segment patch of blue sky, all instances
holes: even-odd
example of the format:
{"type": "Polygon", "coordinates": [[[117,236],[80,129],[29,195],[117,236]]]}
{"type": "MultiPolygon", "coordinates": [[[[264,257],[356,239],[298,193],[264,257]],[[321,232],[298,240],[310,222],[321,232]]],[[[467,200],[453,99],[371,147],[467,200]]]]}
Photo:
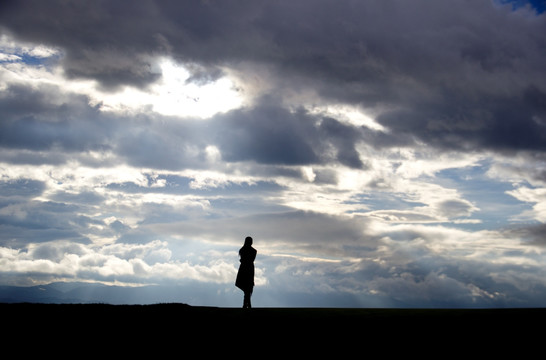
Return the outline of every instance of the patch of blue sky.
{"type": "Polygon", "coordinates": [[[507,192],[514,189],[513,183],[498,180],[491,178],[486,174],[490,164],[488,162],[484,162],[479,165],[472,167],[447,169],[437,173],[434,179],[435,182],[447,188],[452,188],[457,190],[463,198],[469,201],[480,210],[471,215],[473,219],[478,219],[482,222],[479,224],[463,224],[464,227],[469,227],[473,229],[492,229],[504,226],[508,223],[515,222],[515,218],[520,214],[532,208],[532,204],[523,202],[508,194],[507,192]]]}
{"type": "Polygon", "coordinates": [[[5,63],[20,63],[31,66],[46,66],[57,63],[62,56],[62,52],[57,49],[49,48],[41,45],[31,46],[19,46],[12,43],[5,37],[0,37],[0,64],[5,63]]]}
{"type": "Polygon", "coordinates": [[[45,68],[49,71],[57,64],[60,58],[59,54],[48,57],[32,56],[33,55],[23,54],[16,55],[14,54],[8,54],[0,52],[0,65],[17,64],[22,64],[27,67],[45,68]]]}
{"type": "Polygon", "coordinates": [[[498,3],[505,5],[509,5],[511,4],[513,10],[515,10],[520,9],[520,8],[529,6],[533,8],[537,13],[537,14],[541,14],[545,12],[546,10],[546,0],[497,0],[498,3]]]}
{"type": "Polygon", "coordinates": [[[40,57],[34,56],[27,54],[21,54],[20,57],[22,63],[33,66],[43,65],[50,58],[46,57],[40,57]]]}

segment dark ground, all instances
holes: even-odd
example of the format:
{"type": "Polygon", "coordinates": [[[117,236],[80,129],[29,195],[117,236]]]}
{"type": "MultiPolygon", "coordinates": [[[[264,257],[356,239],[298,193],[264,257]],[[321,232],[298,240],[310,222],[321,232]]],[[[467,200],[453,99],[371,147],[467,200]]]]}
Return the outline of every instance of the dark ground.
{"type": "Polygon", "coordinates": [[[416,355],[454,358],[456,354],[471,358],[479,354],[483,356],[505,355],[516,352],[518,358],[527,358],[526,353],[534,354],[537,349],[544,353],[546,309],[356,309],[334,308],[255,308],[251,309],[198,307],[175,303],[150,305],[65,304],[2,303],[1,307],[4,350],[12,346],[29,354],[39,351],[59,355],[59,350],[75,349],[72,357],[94,357],[101,354],[147,357],[157,358],[173,353],[179,358],[185,358],[189,351],[196,356],[208,358],[221,352],[228,357],[244,357],[247,352],[257,357],[271,357],[281,355],[286,359],[297,353],[323,357],[334,355],[360,354],[364,357],[386,357],[390,355],[416,355]],[[252,349],[245,349],[244,344],[249,344],[252,349]]]}

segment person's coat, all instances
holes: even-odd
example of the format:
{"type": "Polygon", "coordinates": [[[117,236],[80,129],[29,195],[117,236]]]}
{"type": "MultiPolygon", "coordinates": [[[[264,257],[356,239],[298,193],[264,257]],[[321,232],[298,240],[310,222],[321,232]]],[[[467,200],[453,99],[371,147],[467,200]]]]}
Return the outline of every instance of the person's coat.
{"type": "Polygon", "coordinates": [[[240,258],[240,264],[236,279],[235,285],[239,288],[245,292],[252,292],[254,285],[254,275],[255,271],[254,266],[254,261],[256,257],[257,251],[251,246],[246,246],[246,245],[241,248],[239,252],[240,258]]]}

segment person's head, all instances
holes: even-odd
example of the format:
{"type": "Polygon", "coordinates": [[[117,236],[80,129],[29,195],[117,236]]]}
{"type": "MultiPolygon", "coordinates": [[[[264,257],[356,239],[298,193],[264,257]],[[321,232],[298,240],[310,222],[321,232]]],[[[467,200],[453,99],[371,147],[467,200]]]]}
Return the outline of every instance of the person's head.
{"type": "Polygon", "coordinates": [[[248,236],[245,239],[244,246],[251,246],[253,242],[253,241],[252,237],[248,236]]]}

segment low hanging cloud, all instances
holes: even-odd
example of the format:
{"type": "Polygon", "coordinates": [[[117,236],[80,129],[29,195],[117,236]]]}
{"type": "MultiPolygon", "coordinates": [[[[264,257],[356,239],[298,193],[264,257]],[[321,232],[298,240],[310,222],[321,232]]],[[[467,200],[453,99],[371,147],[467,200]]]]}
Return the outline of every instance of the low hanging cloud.
{"type": "Polygon", "coordinates": [[[164,2],[137,0],[126,6],[117,2],[23,1],[4,1],[0,7],[0,259],[0,278],[5,284],[26,285],[62,280],[112,283],[130,285],[158,284],[181,286],[189,281],[216,286],[216,294],[236,296],[231,284],[238,265],[237,250],[245,236],[253,235],[258,252],[256,281],[263,304],[289,306],[324,299],[323,305],[378,306],[537,306],[544,297],[544,241],[540,235],[545,218],[546,77],[543,69],[546,26],[544,11],[533,2],[489,1],[393,1],[370,2],[297,0],[289,2],[249,1],[164,2]]]}

